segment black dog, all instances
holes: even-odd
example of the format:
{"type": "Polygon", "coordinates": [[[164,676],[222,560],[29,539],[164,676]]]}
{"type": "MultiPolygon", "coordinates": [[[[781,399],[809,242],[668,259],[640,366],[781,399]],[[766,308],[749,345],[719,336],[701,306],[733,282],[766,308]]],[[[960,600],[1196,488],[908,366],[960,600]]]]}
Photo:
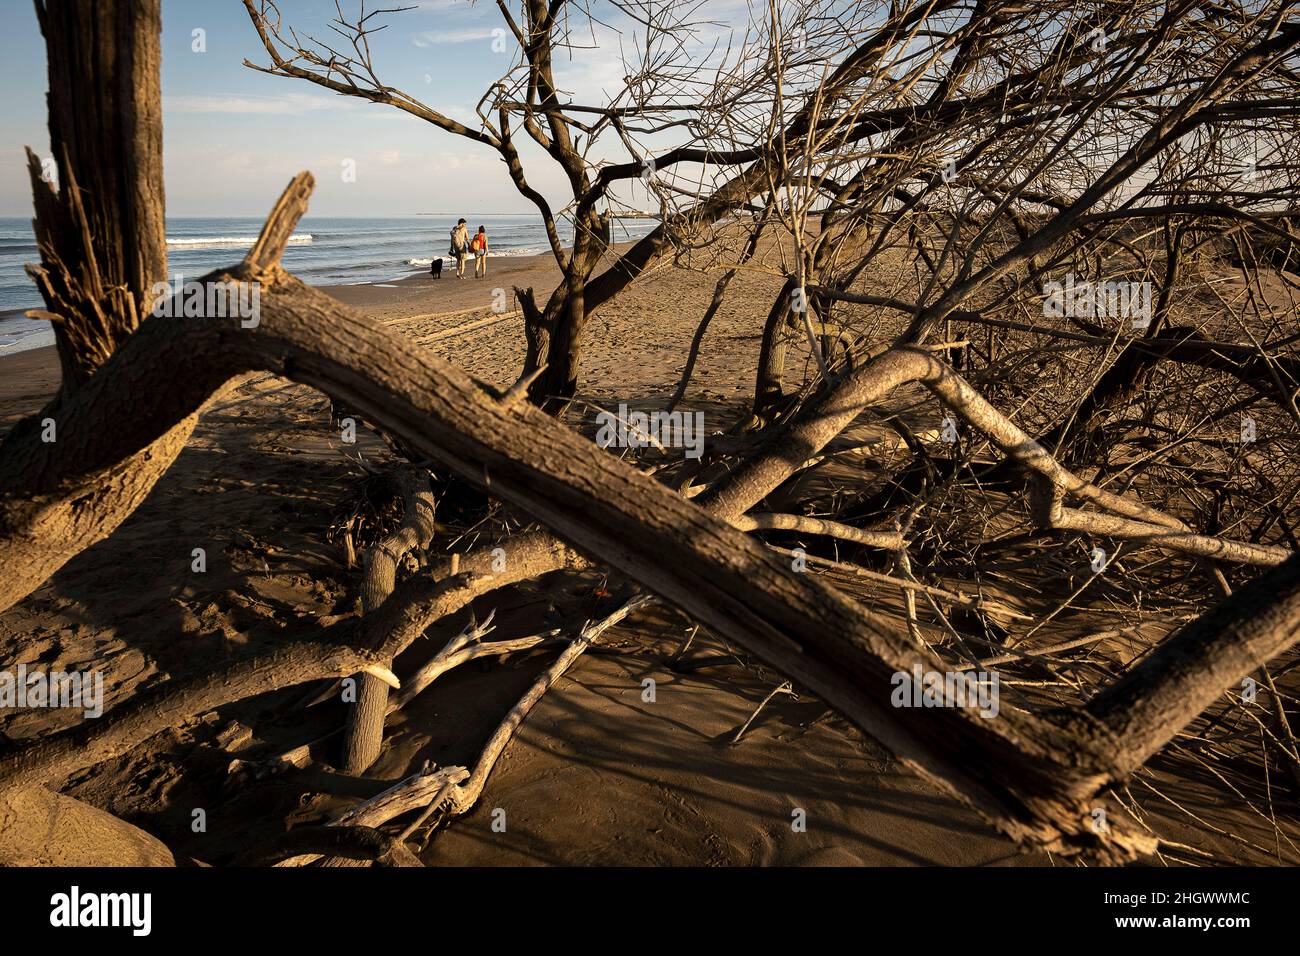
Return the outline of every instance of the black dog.
{"type": "Polygon", "coordinates": [[[436,279],[441,277],[443,258],[434,258],[431,263],[430,275],[436,279]]]}

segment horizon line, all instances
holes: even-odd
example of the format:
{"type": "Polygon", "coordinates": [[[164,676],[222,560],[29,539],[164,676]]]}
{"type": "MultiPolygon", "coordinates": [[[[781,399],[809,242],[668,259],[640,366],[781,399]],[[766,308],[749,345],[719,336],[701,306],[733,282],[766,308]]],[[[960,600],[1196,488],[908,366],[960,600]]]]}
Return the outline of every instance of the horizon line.
{"type": "MultiPolygon", "coordinates": [[[[392,213],[372,215],[352,214],[333,215],[324,213],[306,214],[302,219],[317,218],[360,219],[375,219],[429,216],[461,216],[467,214],[456,212],[418,212],[416,213],[392,213]]],[[[165,213],[168,218],[207,219],[266,219],[266,212],[261,213],[214,215],[189,215],[182,213],[165,213]]],[[[535,215],[541,217],[539,212],[534,210],[526,212],[509,212],[475,213],[474,215],[481,217],[535,215]]],[[[33,219],[35,215],[34,211],[26,213],[0,213],[0,218],[19,219],[33,219]]]]}

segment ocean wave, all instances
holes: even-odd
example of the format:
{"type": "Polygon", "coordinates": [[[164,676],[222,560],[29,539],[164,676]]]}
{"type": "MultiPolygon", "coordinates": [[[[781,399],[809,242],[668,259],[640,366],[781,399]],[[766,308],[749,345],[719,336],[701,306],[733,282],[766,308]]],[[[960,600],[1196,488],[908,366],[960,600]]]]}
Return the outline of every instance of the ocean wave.
{"type": "MultiPolygon", "coordinates": [[[[194,237],[170,238],[166,240],[168,247],[201,248],[234,247],[251,247],[258,237],[235,237],[220,236],[216,237],[194,237]]],[[[289,245],[307,245],[313,242],[313,234],[292,234],[288,241],[289,245]]]]}
{"type": "MultiPolygon", "coordinates": [[[[522,247],[488,251],[489,258],[504,257],[522,257],[538,255],[550,250],[537,247],[522,247]]],[[[404,260],[404,264],[411,267],[428,267],[433,263],[433,258],[412,258],[404,260]]],[[[442,258],[449,261],[454,258],[445,254],[442,258]]]]}
{"type": "Polygon", "coordinates": [[[42,347],[54,343],[53,329],[48,322],[35,322],[22,316],[13,316],[0,319],[0,354],[6,355],[42,347]]]}

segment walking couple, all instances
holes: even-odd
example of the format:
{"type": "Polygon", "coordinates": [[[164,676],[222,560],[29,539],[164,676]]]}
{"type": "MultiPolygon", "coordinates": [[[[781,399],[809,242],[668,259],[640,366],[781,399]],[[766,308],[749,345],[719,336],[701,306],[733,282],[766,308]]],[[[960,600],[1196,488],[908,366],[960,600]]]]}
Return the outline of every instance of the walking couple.
{"type": "Polygon", "coordinates": [[[475,277],[486,277],[487,268],[488,240],[484,227],[480,226],[477,233],[471,238],[468,232],[466,220],[462,218],[452,230],[450,254],[455,258],[457,265],[456,274],[458,278],[463,278],[466,261],[469,255],[473,254],[475,258],[475,277]]]}

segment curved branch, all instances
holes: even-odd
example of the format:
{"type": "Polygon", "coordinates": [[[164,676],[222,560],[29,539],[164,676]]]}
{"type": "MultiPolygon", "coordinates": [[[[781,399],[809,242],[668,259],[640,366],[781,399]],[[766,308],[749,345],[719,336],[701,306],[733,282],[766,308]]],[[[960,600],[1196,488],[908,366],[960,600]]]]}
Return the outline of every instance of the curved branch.
{"type": "Polygon", "coordinates": [[[895,551],[907,544],[900,533],[864,530],[841,523],[802,515],[763,513],[756,513],[740,516],[731,520],[732,526],[742,531],[763,530],[786,530],[828,536],[872,547],[895,551]]]}
{"type": "Polygon", "coordinates": [[[1066,493],[1124,516],[1179,530],[1187,530],[1180,521],[1128,497],[1115,495],[1081,479],[1059,464],[1047,450],[1004,416],[947,365],[921,349],[899,347],[854,370],[777,431],[762,452],[750,459],[700,497],[700,503],[727,517],[737,516],[777,487],[853,422],[858,415],[898,386],[915,382],[924,386],[965,421],[983,433],[1002,452],[1026,468],[1039,474],[1066,493]]]}

